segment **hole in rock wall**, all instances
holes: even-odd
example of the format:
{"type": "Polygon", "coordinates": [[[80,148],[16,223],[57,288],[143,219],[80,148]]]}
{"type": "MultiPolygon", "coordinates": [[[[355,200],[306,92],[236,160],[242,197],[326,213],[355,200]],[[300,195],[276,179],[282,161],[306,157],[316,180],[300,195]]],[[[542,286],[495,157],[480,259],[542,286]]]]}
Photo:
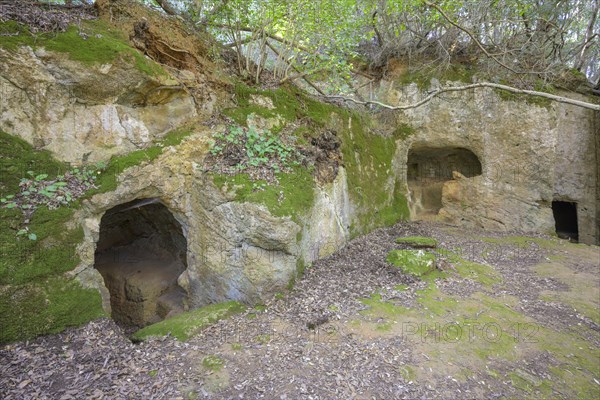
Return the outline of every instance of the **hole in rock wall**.
{"type": "Polygon", "coordinates": [[[568,239],[575,242],[578,242],[578,232],[577,209],[576,203],[563,201],[552,201],[552,209],[555,222],[555,228],[557,236],[563,239],[568,239]]]}
{"type": "Polygon", "coordinates": [[[142,327],[174,315],[184,310],[186,293],[177,283],[177,279],[186,268],[187,242],[183,234],[181,226],[168,209],[157,199],[140,199],[117,206],[107,211],[101,219],[99,239],[95,255],[95,268],[100,272],[109,291],[113,319],[119,324],[132,327],[142,327]]]}
{"type": "Polygon", "coordinates": [[[408,154],[407,169],[407,179],[410,195],[410,202],[414,219],[433,219],[442,207],[442,190],[445,182],[452,179],[454,170],[466,177],[473,177],[482,174],[482,166],[477,156],[470,150],[463,148],[445,147],[441,148],[429,147],[417,147],[410,150],[408,154]]]}

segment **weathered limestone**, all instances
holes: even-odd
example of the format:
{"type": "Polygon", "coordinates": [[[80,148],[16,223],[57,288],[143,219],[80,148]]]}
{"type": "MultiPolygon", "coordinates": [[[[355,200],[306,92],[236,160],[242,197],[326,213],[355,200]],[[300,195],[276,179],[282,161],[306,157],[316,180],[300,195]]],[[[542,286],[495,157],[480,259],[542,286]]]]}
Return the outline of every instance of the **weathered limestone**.
{"type": "Polygon", "coordinates": [[[46,51],[42,48],[35,51],[28,47],[22,47],[15,51],[10,51],[0,48],[0,97],[0,129],[17,135],[38,148],[50,150],[58,159],[77,164],[105,160],[116,154],[123,154],[143,147],[172,129],[194,119],[197,114],[194,99],[181,88],[173,88],[178,82],[166,76],[152,77],[119,59],[112,64],[89,66],[70,60],[66,54],[46,51]]]}
{"type": "MultiPolygon", "coordinates": [[[[436,218],[454,224],[497,230],[517,229],[548,233],[554,233],[554,220],[551,208],[552,200],[565,200],[577,203],[580,242],[598,245],[600,238],[597,215],[598,153],[594,137],[594,120],[598,118],[596,112],[569,105],[550,103],[543,106],[530,104],[522,100],[506,100],[490,89],[478,89],[473,91],[447,93],[420,107],[395,114],[395,122],[381,122],[393,131],[393,124],[408,124],[415,128],[414,134],[398,141],[398,165],[405,169],[410,149],[421,147],[446,148],[465,148],[476,154],[482,165],[482,175],[469,178],[460,175],[444,184],[441,197],[442,206],[436,218]]],[[[376,99],[391,104],[411,104],[424,96],[415,83],[403,86],[383,80],[373,95],[376,99]]],[[[434,87],[441,84],[434,79],[430,85],[434,87]]],[[[416,217],[414,200],[411,209],[416,217]]]]}
{"type": "MultiPolygon", "coordinates": [[[[100,221],[104,213],[114,207],[137,199],[156,198],[169,210],[180,224],[187,243],[186,268],[177,278],[178,287],[185,289],[188,307],[193,308],[215,302],[237,300],[250,303],[266,300],[276,292],[284,290],[292,279],[296,278],[299,263],[308,263],[332,253],[345,243],[348,237],[349,213],[346,178],[343,168],[334,182],[317,190],[317,200],[302,228],[288,217],[273,217],[263,205],[234,202],[232,194],[219,190],[200,167],[202,158],[208,149],[209,131],[200,131],[186,139],[177,149],[168,147],[156,161],[127,169],[118,177],[121,183],[115,191],[96,195],[84,202],[84,208],[77,213],[84,228],[85,238],[79,252],[82,262],[75,273],[86,287],[97,287],[103,295],[105,309],[110,309],[110,297],[100,273],[94,267],[94,254],[100,239],[100,221]]],[[[155,308],[148,313],[157,313],[155,308]]],[[[127,282],[134,278],[128,277],[127,282]]]]}

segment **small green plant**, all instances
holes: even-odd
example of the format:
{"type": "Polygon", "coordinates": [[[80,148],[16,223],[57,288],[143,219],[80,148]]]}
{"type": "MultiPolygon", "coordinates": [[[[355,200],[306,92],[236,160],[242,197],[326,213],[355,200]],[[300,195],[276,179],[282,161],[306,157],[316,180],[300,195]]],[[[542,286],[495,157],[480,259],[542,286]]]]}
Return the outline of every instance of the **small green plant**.
{"type": "Polygon", "coordinates": [[[222,369],[224,365],[224,360],[217,356],[213,355],[209,355],[203,358],[202,365],[209,370],[214,371],[218,371],[222,369]]]}
{"type": "Polygon", "coordinates": [[[256,342],[257,342],[264,345],[265,344],[269,343],[271,340],[271,336],[267,334],[260,334],[262,335],[257,335],[255,338],[256,342]]]}
{"type": "MultiPolygon", "coordinates": [[[[248,127],[230,126],[227,131],[214,134],[209,153],[215,158],[215,165],[219,171],[226,170],[233,173],[241,172],[251,169],[266,169],[273,173],[288,172],[291,167],[299,165],[300,155],[293,146],[286,144],[280,136],[268,130],[258,130],[252,126],[248,127]]],[[[255,191],[264,189],[265,184],[256,184],[252,187],[255,191]]]]}
{"type": "Polygon", "coordinates": [[[239,343],[235,342],[237,343],[232,343],[231,346],[232,350],[237,351],[239,351],[243,349],[243,345],[240,343],[239,343]]]}
{"type": "Polygon", "coordinates": [[[13,195],[8,195],[0,199],[0,206],[9,209],[20,209],[24,216],[24,226],[17,233],[17,237],[26,237],[33,241],[37,239],[36,234],[29,231],[28,223],[37,208],[44,206],[51,210],[56,209],[62,206],[67,206],[85,194],[89,189],[96,188],[95,183],[96,178],[106,167],[105,163],[100,162],[93,166],[82,168],[74,168],[52,179],[46,174],[36,174],[32,171],[27,172],[28,177],[21,178],[19,185],[19,191],[13,195]]]}

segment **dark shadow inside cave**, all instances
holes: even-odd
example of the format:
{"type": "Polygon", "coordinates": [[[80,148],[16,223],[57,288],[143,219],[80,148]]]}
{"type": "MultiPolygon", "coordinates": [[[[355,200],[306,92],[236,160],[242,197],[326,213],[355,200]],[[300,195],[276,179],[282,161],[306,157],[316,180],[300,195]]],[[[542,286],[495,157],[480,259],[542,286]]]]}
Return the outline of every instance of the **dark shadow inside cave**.
{"type": "Polygon", "coordinates": [[[552,209],[555,222],[555,228],[557,236],[563,239],[568,239],[575,242],[578,242],[578,232],[577,209],[576,203],[563,201],[552,201],[552,209]]]}
{"type": "Polygon", "coordinates": [[[481,175],[482,171],[481,163],[476,155],[468,149],[455,147],[416,147],[409,150],[407,165],[407,181],[411,198],[411,205],[415,213],[416,219],[427,219],[435,217],[442,207],[442,190],[445,182],[452,179],[454,170],[467,178],[481,175]]]}
{"type": "Polygon", "coordinates": [[[154,323],[183,311],[187,294],[177,283],[178,276],[186,269],[187,242],[183,234],[182,227],[169,210],[157,199],[139,199],[115,207],[107,211],[101,219],[100,235],[95,254],[95,266],[102,276],[109,291],[113,319],[119,324],[132,327],[141,327],[154,323]]]}

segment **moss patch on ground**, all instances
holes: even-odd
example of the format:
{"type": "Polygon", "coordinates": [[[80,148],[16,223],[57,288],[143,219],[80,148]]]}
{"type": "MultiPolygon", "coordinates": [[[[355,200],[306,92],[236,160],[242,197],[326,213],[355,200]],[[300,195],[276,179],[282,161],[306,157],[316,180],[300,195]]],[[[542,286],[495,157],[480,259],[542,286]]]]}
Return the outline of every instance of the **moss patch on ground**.
{"type": "Polygon", "coordinates": [[[386,261],[400,268],[405,273],[417,277],[421,277],[434,271],[436,267],[436,259],[433,254],[420,250],[394,250],[389,252],[386,258],[386,261]]]}
{"type": "Polygon", "coordinates": [[[493,267],[464,259],[459,254],[451,252],[444,252],[444,254],[453,265],[455,270],[461,277],[471,279],[484,285],[485,286],[490,287],[498,283],[502,282],[502,276],[493,267]]]}
{"type": "MultiPolygon", "coordinates": [[[[67,224],[72,218],[73,208],[62,207],[53,211],[41,206],[33,215],[28,227],[38,236],[36,241],[15,235],[22,225],[22,214],[15,209],[0,208],[0,327],[0,343],[32,338],[39,335],[58,332],[69,326],[75,326],[104,315],[98,291],[84,289],[64,273],[75,268],[80,261],[76,253],[76,246],[82,241],[83,229],[68,229],[67,224]]],[[[55,175],[64,173],[69,167],[53,159],[48,152],[36,150],[19,138],[0,132],[0,187],[3,195],[15,193],[18,189],[19,180],[29,171],[39,174],[55,175]]]]}
{"type": "Polygon", "coordinates": [[[47,50],[69,54],[69,58],[88,66],[106,64],[110,63],[119,57],[133,65],[141,72],[151,76],[167,75],[161,66],[145,57],[141,53],[130,46],[127,39],[121,32],[111,28],[105,22],[98,20],[82,21],[81,26],[70,26],[66,32],[32,34],[27,27],[11,21],[0,23],[0,32],[7,33],[0,36],[0,46],[8,50],[14,51],[21,46],[29,46],[33,48],[43,47],[47,50]]]}
{"type": "Polygon", "coordinates": [[[436,248],[438,243],[436,239],[428,237],[418,236],[412,236],[410,237],[401,237],[396,239],[396,243],[401,244],[406,244],[412,247],[419,248],[436,248]]]}
{"type": "Polygon", "coordinates": [[[213,304],[191,311],[183,313],[141,329],[134,333],[132,337],[133,341],[141,341],[151,337],[157,337],[165,336],[169,334],[179,340],[184,341],[195,335],[208,326],[220,320],[242,312],[247,308],[238,302],[234,301],[229,301],[223,303],[213,304]]]}
{"type": "MultiPolygon", "coordinates": [[[[394,296],[386,301],[382,292],[375,293],[369,298],[360,300],[369,308],[361,312],[364,319],[361,323],[348,324],[348,329],[367,338],[385,335],[396,337],[401,336],[413,350],[419,362],[412,379],[424,381],[439,373],[440,380],[451,376],[457,379],[464,375],[464,369],[481,373],[487,371],[490,363],[504,366],[511,386],[519,393],[518,397],[527,399],[550,398],[558,392],[569,398],[596,398],[600,393],[596,380],[600,373],[600,350],[576,331],[563,331],[544,326],[532,318],[520,312],[520,299],[512,296],[498,296],[476,292],[466,297],[445,293],[433,280],[423,289],[415,291],[415,306],[409,307],[395,303],[394,296]],[[522,360],[535,358],[546,354],[549,361],[544,375],[534,375],[522,369],[522,360]]],[[[555,272],[560,279],[580,275],[571,270],[549,270],[547,265],[535,267],[542,275],[547,276],[555,272]]],[[[490,276],[495,280],[500,278],[491,267],[483,266],[484,283],[490,276]]],[[[593,302],[595,293],[587,291],[584,297],[593,302]]],[[[591,280],[584,273],[580,280],[591,280]]],[[[494,371],[497,380],[500,373],[494,371]]]]}

